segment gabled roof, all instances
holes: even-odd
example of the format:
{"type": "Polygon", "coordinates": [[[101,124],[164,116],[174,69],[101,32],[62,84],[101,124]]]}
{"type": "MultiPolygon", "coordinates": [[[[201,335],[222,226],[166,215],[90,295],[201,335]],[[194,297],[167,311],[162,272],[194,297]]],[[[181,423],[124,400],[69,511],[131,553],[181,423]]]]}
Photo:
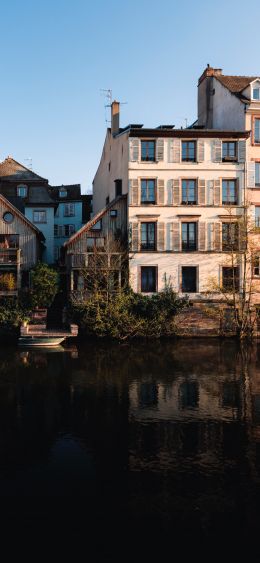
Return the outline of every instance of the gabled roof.
{"type": "Polygon", "coordinates": [[[110,209],[119,201],[122,199],[126,199],[127,195],[122,195],[117,197],[112,201],[104,208],[101,210],[89,221],[80,229],[74,234],[65,242],[63,246],[66,247],[75,241],[82,233],[86,232],[92,228],[98,221],[102,219],[102,218],[106,213],[110,209]]]}
{"type": "Polygon", "coordinates": [[[253,76],[247,76],[225,75],[219,74],[221,75],[217,75],[214,77],[221,82],[230,92],[235,93],[241,93],[250,83],[258,78],[259,77],[253,76]]]}
{"type": "Polygon", "coordinates": [[[0,200],[9,208],[11,212],[15,214],[25,223],[33,230],[34,230],[39,237],[40,237],[44,242],[45,238],[42,232],[30,221],[26,218],[24,214],[20,211],[8,200],[1,194],[0,195],[0,200]]]}
{"type": "Polygon", "coordinates": [[[0,179],[7,179],[13,181],[23,181],[25,182],[30,180],[46,182],[47,184],[48,180],[44,179],[28,168],[15,160],[9,155],[4,161],[0,163],[0,179]]]}

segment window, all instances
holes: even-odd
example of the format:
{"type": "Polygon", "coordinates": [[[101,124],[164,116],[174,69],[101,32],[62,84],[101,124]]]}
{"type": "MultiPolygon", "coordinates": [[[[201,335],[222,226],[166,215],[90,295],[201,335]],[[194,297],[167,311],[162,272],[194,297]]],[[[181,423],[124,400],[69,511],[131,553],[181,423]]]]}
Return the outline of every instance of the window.
{"type": "Polygon", "coordinates": [[[255,100],[259,100],[260,98],[260,90],[258,86],[257,88],[253,88],[253,99],[255,100]]]}
{"type": "Polygon", "coordinates": [[[75,204],[73,203],[67,203],[65,204],[64,205],[64,216],[68,217],[75,216],[75,204]]]}
{"type": "Polygon", "coordinates": [[[115,197],[118,197],[122,195],[122,179],[119,179],[115,180],[115,197]]]}
{"type": "Polygon", "coordinates": [[[255,162],[255,185],[260,185],[260,162],[255,162]]]}
{"type": "Polygon", "coordinates": [[[229,142],[222,142],[222,160],[225,161],[236,161],[237,159],[237,143],[228,141],[229,142]]]}
{"type": "Polygon", "coordinates": [[[13,213],[9,212],[5,212],[3,216],[3,218],[4,222],[5,222],[9,224],[13,222],[14,218],[14,217],[13,213]]]}
{"type": "Polygon", "coordinates": [[[94,224],[91,228],[91,230],[93,230],[100,231],[102,228],[102,219],[98,221],[96,221],[98,222],[94,224]]]}
{"type": "Polygon", "coordinates": [[[144,222],[146,223],[141,223],[141,249],[144,250],[149,250],[151,251],[156,249],[155,244],[155,231],[156,223],[152,222],[144,222]]]}
{"type": "Polygon", "coordinates": [[[182,222],[182,250],[184,251],[188,250],[189,251],[193,251],[197,249],[197,226],[196,222],[182,222]]]}
{"type": "Polygon", "coordinates": [[[196,204],[196,180],[182,180],[182,204],[196,204]]]}
{"type": "Polygon", "coordinates": [[[54,224],[54,237],[57,237],[58,235],[58,225],[56,224],[54,224]]]}
{"type": "Polygon", "coordinates": [[[87,251],[93,252],[96,249],[103,250],[105,246],[105,241],[104,237],[87,237],[86,241],[87,247],[87,251]]]}
{"type": "Polygon", "coordinates": [[[71,225],[64,225],[64,235],[65,237],[69,237],[73,234],[75,233],[75,225],[69,224],[71,225]]]}
{"type": "Polygon", "coordinates": [[[117,210],[115,209],[111,209],[110,212],[110,217],[115,218],[117,217],[117,210]]]}
{"type": "Polygon", "coordinates": [[[223,267],[222,270],[222,286],[224,290],[229,291],[238,291],[239,289],[239,268],[237,267],[223,267]]]}
{"type": "Polygon", "coordinates": [[[260,256],[255,256],[253,260],[253,276],[256,277],[260,277],[260,256]]]}
{"type": "Polygon", "coordinates": [[[150,203],[154,204],[155,202],[155,180],[153,179],[142,179],[141,182],[141,203],[150,203]]]}
{"type": "Polygon", "coordinates": [[[254,142],[256,143],[260,143],[260,119],[258,118],[257,120],[257,117],[254,121],[254,142]]]}
{"type": "Polygon", "coordinates": [[[260,226],[260,206],[255,206],[255,227],[259,228],[260,226]]]}
{"type": "Polygon", "coordinates": [[[17,196],[22,197],[26,197],[28,192],[28,189],[26,185],[21,185],[17,186],[17,196]]]}
{"type": "Polygon", "coordinates": [[[190,162],[195,162],[196,160],[196,142],[194,141],[182,141],[182,161],[190,162]]]}
{"type": "Polygon", "coordinates": [[[155,141],[151,141],[145,140],[146,141],[141,141],[141,160],[144,161],[155,161],[155,141]]]}
{"type": "Polygon", "coordinates": [[[66,197],[67,197],[67,190],[65,188],[61,188],[59,191],[59,197],[63,198],[66,197]]]}
{"type": "Polygon", "coordinates": [[[238,250],[238,245],[239,239],[238,235],[239,231],[238,228],[238,224],[233,222],[234,223],[231,222],[227,223],[222,223],[222,251],[234,251],[238,250]]]}
{"type": "Polygon", "coordinates": [[[141,292],[145,293],[156,292],[157,290],[157,267],[151,266],[144,266],[146,267],[141,267],[141,292]]]}
{"type": "Polygon", "coordinates": [[[182,267],[182,292],[185,293],[196,293],[197,291],[197,268],[195,267],[190,267],[184,266],[186,267],[182,267]]]}
{"type": "Polygon", "coordinates": [[[222,180],[222,204],[225,205],[237,205],[237,187],[236,180],[222,180]]]}
{"type": "Polygon", "coordinates": [[[44,210],[36,210],[34,211],[33,212],[33,222],[36,223],[45,223],[47,222],[46,215],[46,211],[44,210]]]}
{"type": "Polygon", "coordinates": [[[12,235],[7,235],[1,234],[0,237],[0,249],[7,249],[12,248],[10,249],[15,249],[19,248],[19,235],[14,234],[12,235]]]}

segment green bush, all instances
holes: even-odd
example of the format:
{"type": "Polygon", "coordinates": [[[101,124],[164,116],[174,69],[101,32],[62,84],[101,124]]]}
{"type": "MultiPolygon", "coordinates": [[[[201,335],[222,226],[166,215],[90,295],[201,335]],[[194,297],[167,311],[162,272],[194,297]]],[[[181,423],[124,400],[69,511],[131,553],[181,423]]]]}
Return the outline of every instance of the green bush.
{"type": "Polygon", "coordinates": [[[40,308],[49,307],[52,303],[58,291],[59,283],[59,276],[56,270],[55,270],[44,263],[39,263],[32,269],[31,274],[32,288],[29,294],[32,308],[38,307],[40,308]]]}
{"type": "Polygon", "coordinates": [[[28,311],[21,306],[18,302],[18,299],[15,297],[7,297],[0,300],[0,326],[5,327],[18,327],[21,323],[28,315],[28,311]]]}
{"type": "Polygon", "coordinates": [[[173,335],[175,331],[174,318],[177,312],[188,304],[187,298],[179,298],[171,288],[167,287],[161,292],[150,297],[134,293],[130,290],[118,293],[113,296],[108,300],[103,297],[102,294],[94,294],[88,300],[83,303],[70,305],[69,312],[70,320],[78,324],[81,330],[88,336],[104,337],[108,337],[120,340],[124,340],[135,337],[152,337],[156,338],[164,336],[169,336],[173,335]]]}

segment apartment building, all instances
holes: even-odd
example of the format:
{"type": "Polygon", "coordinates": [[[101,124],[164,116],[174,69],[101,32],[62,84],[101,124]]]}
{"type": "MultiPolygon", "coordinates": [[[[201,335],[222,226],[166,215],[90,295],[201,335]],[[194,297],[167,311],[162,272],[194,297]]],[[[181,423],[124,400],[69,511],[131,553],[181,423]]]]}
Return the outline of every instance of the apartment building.
{"type": "Polygon", "coordinates": [[[83,205],[81,195],[81,187],[79,183],[74,185],[51,186],[50,191],[51,195],[56,204],[54,219],[54,261],[59,262],[61,255],[61,249],[65,241],[69,239],[72,235],[82,227],[83,221],[83,211],[82,209],[83,205]]]}
{"type": "Polygon", "coordinates": [[[230,277],[235,273],[238,289],[242,274],[240,257],[244,247],[239,236],[239,220],[244,213],[245,195],[246,143],[250,133],[236,128],[224,129],[197,127],[176,130],[173,125],[162,125],[157,128],[145,128],[140,124],[131,124],[124,128],[119,127],[119,102],[113,102],[111,109],[111,129],[108,128],[100,163],[93,182],[93,210],[95,214],[111,200],[121,195],[127,195],[127,218],[129,237],[129,275],[132,290],[149,294],[162,290],[166,284],[171,284],[174,290],[182,294],[188,294],[193,301],[207,299],[211,278],[224,285],[230,284],[230,277]],[[237,259],[234,272],[229,263],[230,241],[236,237],[237,259]],[[230,159],[231,150],[235,150],[235,157],[230,159]]]}
{"type": "MultiPolygon", "coordinates": [[[[256,230],[251,229],[251,241],[254,252],[252,259],[252,273],[255,292],[254,298],[255,302],[260,302],[260,244],[259,240],[260,214],[260,76],[252,76],[224,75],[221,69],[213,69],[209,64],[198,80],[198,118],[197,125],[204,128],[219,129],[229,129],[250,131],[246,144],[246,162],[245,166],[246,180],[246,197],[250,219],[256,230]],[[257,251],[259,246],[259,256],[257,251]]],[[[230,159],[235,157],[235,149],[231,144],[229,155],[230,159]]]]}

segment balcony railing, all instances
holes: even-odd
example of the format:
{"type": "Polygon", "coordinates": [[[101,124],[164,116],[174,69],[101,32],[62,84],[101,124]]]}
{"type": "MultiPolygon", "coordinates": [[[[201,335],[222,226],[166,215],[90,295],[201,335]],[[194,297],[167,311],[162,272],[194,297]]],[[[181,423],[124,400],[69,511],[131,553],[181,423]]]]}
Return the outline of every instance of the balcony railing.
{"type": "Polygon", "coordinates": [[[0,265],[4,265],[17,264],[21,263],[21,250],[19,249],[10,249],[0,248],[0,265]]]}

